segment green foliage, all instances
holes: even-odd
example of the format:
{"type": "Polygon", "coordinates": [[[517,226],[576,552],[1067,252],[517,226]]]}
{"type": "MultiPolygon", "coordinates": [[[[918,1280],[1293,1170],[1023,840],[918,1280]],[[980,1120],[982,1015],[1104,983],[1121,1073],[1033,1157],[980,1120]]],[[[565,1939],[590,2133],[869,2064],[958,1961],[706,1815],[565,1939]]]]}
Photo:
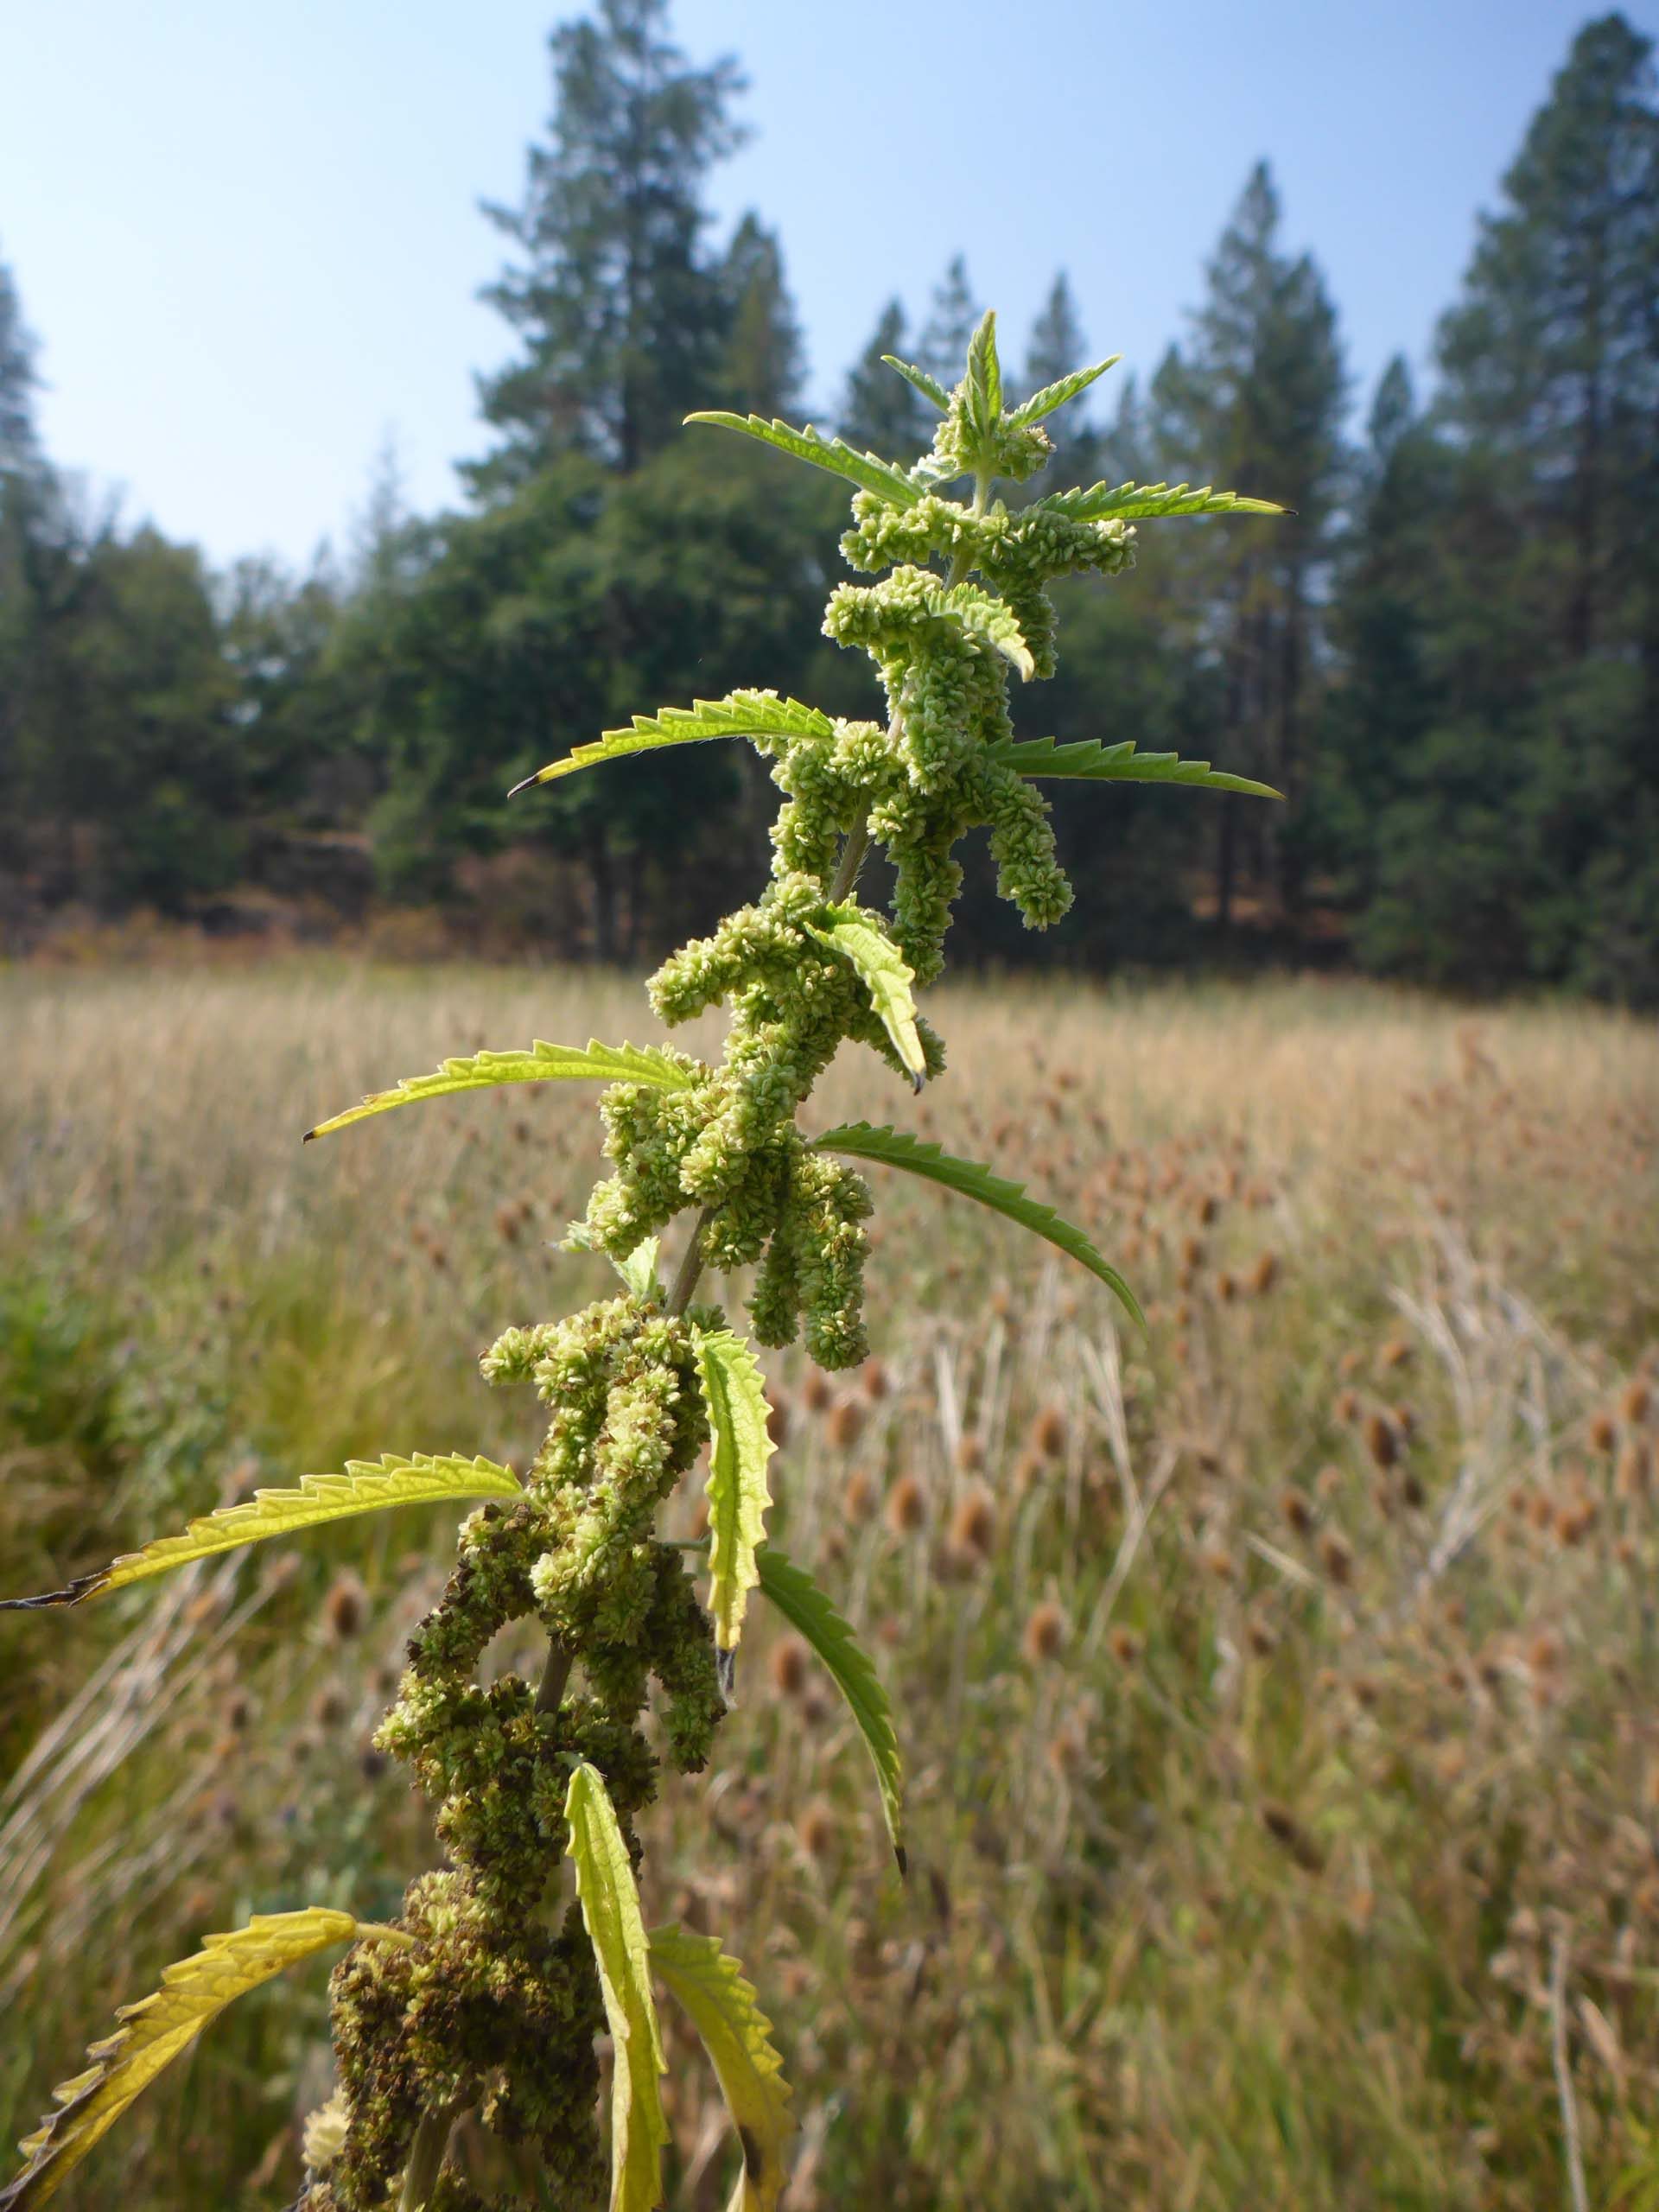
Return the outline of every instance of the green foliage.
{"type": "Polygon", "coordinates": [[[1286,511],[1275,502],[1244,498],[1232,492],[1216,493],[1208,486],[1194,489],[1185,485],[1138,485],[1131,482],[1111,487],[1101,483],[1089,488],[1059,493],[1036,503],[1040,510],[1078,521],[1115,518],[1135,520],[1182,515],[1236,513],[1282,514],[1286,511]]]}
{"type": "Polygon", "coordinates": [[[1024,776],[1095,781],[1126,781],[1170,784],[1233,791],[1248,795],[1276,798],[1282,796],[1264,784],[1212,769],[1207,761],[1182,760],[1176,753],[1138,753],[1133,740],[1107,746],[1097,741],[1062,741],[1049,739],[1023,742],[1011,741],[993,750],[993,759],[1024,776]]]}
{"type": "Polygon", "coordinates": [[[576,747],[567,758],[544,767],[514,787],[508,796],[610,760],[661,747],[734,737],[788,739],[801,736],[828,737],[834,726],[820,711],[767,692],[743,692],[715,702],[696,700],[690,709],[668,708],[652,716],[635,715],[631,728],[607,731],[597,743],[576,747]]]}
{"type": "Polygon", "coordinates": [[[723,410],[703,410],[686,416],[687,423],[708,423],[737,431],[852,482],[895,507],[914,506],[923,494],[902,471],[872,454],[857,454],[837,435],[826,440],[810,425],[798,431],[779,420],[766,421],[757,416],[742,416],[723,410]]]}
{"type": "Polygon", "coordinates": [[[696,1331],[695,1338],[697,1367],[711,1433],[710,1465],[706,1491],[709,1515],[709,1611],[718,1651],[732,1655],[739,1643],[749,1593],[759,1579],[754,1555],[765,1540],[765,1519],[771,1504],[766,1465],[776,1448],[771,1435],[763,1376],[750,1346],[729,1331],[696,1331]]]}
{"type": "Polygon", "coordinates": [[[903,1803],[903,1769],[890,1703],[873,1666],[848,1624],[809,1574],[774,1547],[767,1545],[758,1554],[760,1585],[764,1593],[817,1653],[842,1692],[874,1767],[885,1820],[900,1872],[907,1872],[903,1803]]]}
{"type": "Polygon", "coordinates": [[[584,1923],[597,1966],[605,2012],[615,2054],[611,2100],[611,2212],[661,2212],[661,2149],[670,2139],[662,2110],[659,2080],[666,2068],[651,1987],[649,1943],[642,1919],[629,1854],[601,1775],[585,1761],[572,1772],[565,1802],[570,1856],[584,1923]]]}
{"type": "Polygon", "coordinates": [[[837,1127],[814,1140],[817,1148],[906,1170],[988,1206],[1049,1241],[1079,1262],[1112,1290],[1137,1325],[1144,1329],[1146,1320],[1132,1292],[1084,1234],[1046,1206],[1027,1197],[1024,1186],[998,1177],[988,1168],[945,1152],[941,1147],[892,1129],[861,1122],[837,1127]]]}
{"type": "Polygon", "coordinates": [[[610,1047],[591,1039],[586,1047],[555,1046],[538,1039],[528,1051],[487,1051],[448,1060],[432,1075],[402,1079],[393,1089],[368,1096],[361,1104],[327,1119],[306,1133],[306,1142],[400,1105],[516,1084],[571,1080],[626,1081],[667,1090],[686,1089],[694,1079],[691,1068],[658,1048],[610,1047]]]}
{"type": "Polygon", "coordinates": [[[480,1457],[415,1455],[409,1459],[389,1454],[377,1463],[352,1460],[342,1476],[308,1476],[296,1490],[262,1489],[251,1499],[193,1520],[182,1534],[158,1539],[57,1591],[35,1598],[0,1599],[0,1611],[75,1605],[211,1555],[351,1516],[393,1506],[467,1498],[518,1497],[522,1487],[512,1471],[480,1457]]]}
{"type": "Polygon", "coordinates": [[[690,2015],[713,2063],[741,2147],[742,2168],[728,2212],[774,2212],[787,2177],[786,2152],[794,2124],[780,2056],[770,2042],[771,2027],[737,1961],[723,1952],[718,1940],[671,1925],[652,1931],[648,1938],[651,1964],[690,2015]]]}
{"type": "Polygon", "coordinates": [[[54,2196],[65,2178],[135,2100],[226,2006],[240,1995],[318,1952],[366,1934],[350,1915],[314,1907],[254,1918],[242,1929],[207,1937],[200,1953],[166,1969],[160,1991],[116,2012],[120,2025],[113,2034],[88,2050],[93,2064],[55,2090],[58,2110],[20,2145],[28,2164],[0,2196],[3,2212],[33,2212],[54,2196]]]}
{"type": "Polygon", "coordinates": [[[899,1058],[919,1093],[926,1075],[925,1057],[916,1024],[916,1014],[912,988],[916,978],[896,947],[875,922],[855,905],[826,907],[827,925],[808,924],[810,933],[849,962],[868,990],[873,1005],[899,1058]]]}
{"type": "Polygon", "coordinates": [[[941,412],[947,410],[950,402],[949,394],[940,384],[925,370],[889,353],[884,353],[880,357],[886,365],[893,369],[941,412]]]}

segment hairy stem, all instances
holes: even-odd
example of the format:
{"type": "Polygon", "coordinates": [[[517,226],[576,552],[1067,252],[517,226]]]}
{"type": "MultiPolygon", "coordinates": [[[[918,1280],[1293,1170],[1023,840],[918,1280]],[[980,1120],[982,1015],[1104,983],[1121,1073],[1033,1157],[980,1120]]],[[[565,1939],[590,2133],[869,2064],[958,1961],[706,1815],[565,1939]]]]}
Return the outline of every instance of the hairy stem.
{"type": "Polygon", "coordinates": [[[422,2212],[437,2183],[453,2125],[461,2107],[451,2104],[424,2113],[416,2130],[399,2197],[400,2212],[422,2212]]]}
{"type": "Polygon", "coordinates": [[[544,1713],[556,1713],[562,1702],[573,1663],[574,1655],[561,1643],[552,1643],[550,1648],[536,1700],[536,1711],[544,1713]]]}
{"type": "Polygon", "coordinates": [[[853,891],[869,843],[868,816],[860,817],[847,835],[830,893],[830,903],[833,905],[845,900],[853,891]]]}
{"type": "Polygon", "coordinates": [[[684,1313],[691,1300],[702,1269],[702,1236],[710,1216],[710,1209],[699,1214],[669,1297],[667,1313],[677,1319],[684,1313]]]}

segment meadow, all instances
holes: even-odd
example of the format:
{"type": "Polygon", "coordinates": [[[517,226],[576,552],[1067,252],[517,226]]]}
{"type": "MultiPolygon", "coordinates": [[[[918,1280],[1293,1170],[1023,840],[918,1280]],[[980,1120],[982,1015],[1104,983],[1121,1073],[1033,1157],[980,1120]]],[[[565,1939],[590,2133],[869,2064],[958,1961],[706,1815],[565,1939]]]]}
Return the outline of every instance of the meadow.
{"type": "MultiPolygon", "coordinates": [[[[931,993],[950,1068],[921,1102],[846,1049],[814,1105],[918,1129],[1026,1182],[1085,1227],[1147,1306],[1142,1338],[1092,1279],[995,1216],[878,1168],[871,1363],[828,1382],[791,1352],[767,1357],[779,1433],[773,1534],[850,1615],[888,1681],[907,1761],[912,1872],[898,1879],[861,1746],[804,1644],[757,1618],[714,1765],[656,1806],[646,1917],[719,1927],[775,2020],[803,2128],[791,2211],[1113,2206],[1115,2212],[1355,2211],[1659,2207],[1659,1713],[1652,1699],[1659,1546],[1659,1037],[1621,1015],[1554,1004],[1482,1011],[1332,982],[1119,989],[1027,979],[931,993]]],[[[246,1490],[391,1450],[480,1451],[524,1466],[537,1437],[532,1401],[483,1387],[475,1356],[500,1331],[607,1292],[608,1271],[556,1245],[601,1164],[592,1091],[552,1085],[418,1108],[301,1149],[311,1122],[451,1051],[652,1034],[637,983],[572,971],[379,967],[303,957],[257,967],[17,968],[0,975],[0,1593],[37,1592],[246,1490]]],[[[206,1930],[308,1900],[382,1916],[429,1847],[425,1815],[369,1740],[411,1625],[442,1583],[456,1515],[392,1515],[201,1567],[73,1612],[0,1617],[0,2123],[21,2134],[111,2014],[206,1930]]],[[[64,2186],[65,2210],[283,2205],[300,2183],[299,2123],[328,2086],[324,1968],[245,1999],[64,2186]]],[[[731,2187],[722,2112],[698,2054],[671,2029],[673,2206],[715,2212],[731,2187]]]]}

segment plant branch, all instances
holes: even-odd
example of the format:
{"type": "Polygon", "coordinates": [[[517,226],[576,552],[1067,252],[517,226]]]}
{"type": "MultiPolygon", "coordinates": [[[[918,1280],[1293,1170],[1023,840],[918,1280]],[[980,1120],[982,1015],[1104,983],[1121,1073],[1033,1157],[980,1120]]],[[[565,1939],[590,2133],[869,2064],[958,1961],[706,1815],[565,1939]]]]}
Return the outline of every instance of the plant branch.
{"type": "Polygon", "coordinates": [[[845,900],[852,893],[868,848],[869,836],[868,817],[862,815],[847,835],[830,893],[830,903],[835,905],[845,900]]]}
{"type": "Polygon", "coordinates": [[[544,1713],[556,1713],[562,1702],[573,1663],[574,1655],[560,1643],[551,1643],[536,1700],[536,1711],[544,1713]]]}
{"type": "Polygon", "coordinates": [[[710,1209],[700,1213],[693,1230],[669,1298],[667,1313],[676,1319],[684,1313],[691,1300],[702,1269],[703,1261],[702,1241],[702,1232],[710,1217],[710,1209]]]}
{"type": "Polygon", "coordinates": [[[399,2196],[399,2212],[423,2212],[438,2180],[454,2123],[461,2107],[459,2101],[425,2113],[416,2127],[399,2196]]]}

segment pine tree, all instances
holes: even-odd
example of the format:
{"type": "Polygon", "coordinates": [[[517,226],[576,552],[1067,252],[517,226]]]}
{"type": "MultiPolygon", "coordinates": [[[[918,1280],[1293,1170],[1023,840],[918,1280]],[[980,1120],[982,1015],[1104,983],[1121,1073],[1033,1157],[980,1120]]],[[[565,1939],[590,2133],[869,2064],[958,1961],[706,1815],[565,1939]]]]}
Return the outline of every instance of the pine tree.
{"type": "Polygon", "coordinates": [[[918,337],[918,363],[948,389],[960,378],[968,344],[984,312],[973,296],[963,255],[954,256],[932,296],[928,317],[918,337]]]}
{"type": "Polygon", "coordinates": [[[23,322],[22,308],[10,270],[0,261],[0,477],[37,464],[39,453],[32,402],[39,383],[35,366],[35,342],[23,322]]]}
{"type": "MultiPolygon", "coordinates": [[[[1088,345],[1065,271],[1058,273],[1047,298],[1032,328],[1024,364],[1027,393],[1034,392],[1087,364],[1088,345]]],[[[1090,394],[1069,404],[1060,419],[1057,434],[1062,448],[1046,480],[1051,490],[1094,480],[1102,460],[1101,441],[1090,423],[1088,405],[1090,394]]]]}
{"type": "Polygon", "coordinates": [[[724,406],[771,418],[789,412],[798,396],[804,375],[804,346],[793,302],[785,285],[782,252],[777,238],[752,211],[743,217],[726,256],[721,276],[728,304],[729,332],[721,382],[724,406]]]}
{"type": "Polygon", "coordinates": [[[698,194],[707,171],[741,141],[728,110],[744,81],[730,57],[698,70],[666,39],[667,0],[598,0],[597,16],[559,27],[550,38],[556,97],[548,143],[531,149],[525,200],[517,210],[488,205],[484,212],[520,249],[522,258],[484,292],[524,341],[521,358],[480,383],[481,410],[506,442],[468,472],[477,489],[493,492],[518,485],[562,452],[585,452],[626,473],[675,433],[685,411],[715,398],[730,315],[722,271],[700,245],[707,219],[698,194]]]}
{"type": "MultiPolygon", "coordinates": [[[[1288,257],[1280,248],[1281,205],[1266,163],[1257,164],[1207,269],[1207,297],[1194,316],[1187,348],[1171,347],[1150,392],[1162,474],[1178,480],[1202,469],[1220,481],[1248,480],[1294,512],[1270,531],[1230,539],[1213,531],[1198,540],[1187,573],[1223,639],[1226,728],[1268,778],[1294,802],[1300,795],[1317,617],[1314,592],[1342,483],[1344,376],[1333,307],[1310,256],[1288,257]]],[[[1218,835],[1217,901],[1219,923],[1228,924],[1237,879],[1239,810],[1224,803],[1218,835]]],[[[1280,832],[1272,860],[1281,900],[1290,910],[1300,899],[1300,856],[1296,840],[1280,832]]]]}
{"type": "Polygon", "coordinates": [[[1654,493],[1659,471],[1659,112],[1656,112],[1651,41],[1614,13],[1582,29],[1503,183],[1506,206],[1484,219],[1461,302],[1442,323],[1438,348],[1444,380],[1439,412],[1464,441],[1503,457],[1522,524],[1555,539],[1564,557],[1557,629],[1571,657],[1580,659],[1602,639],[1636,569],[1653,582],[1654,493]]]}
{"type": "Polygon", "coordinates": [[[1025,374],[1027,392],[1035,391],[1086,365],[1087,341],[1074,304],[1066,273],[1058,272],[1044,307],[1033,322],[1026,354],[1025,374]]]}
{"type": "Polygon", "coordinates": [[[895,297],[884,307],[873,335],[851,369],[839,413],[840,434],[858,450],[868,451],[907,464],[931,443],[937,414],[913,388],[886,363],[885,355],[908,359],[906,316],[900,302],[895,297]]]}

